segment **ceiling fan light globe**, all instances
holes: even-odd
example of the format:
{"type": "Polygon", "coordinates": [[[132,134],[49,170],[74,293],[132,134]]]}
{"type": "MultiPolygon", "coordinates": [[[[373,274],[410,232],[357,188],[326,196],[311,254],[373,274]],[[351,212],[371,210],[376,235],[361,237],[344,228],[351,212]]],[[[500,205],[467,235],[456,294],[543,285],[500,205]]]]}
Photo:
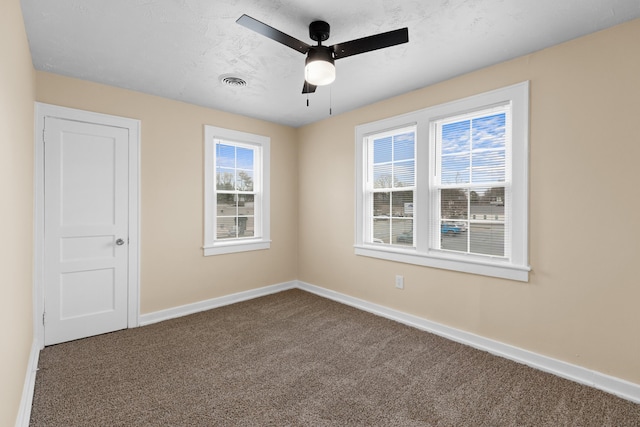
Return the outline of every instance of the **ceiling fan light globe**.
{"type": "Polygon", "coordinates": [[[309,83],[316,86],[321,86],[330,84],[335,80],[336,74],[335,67],[333,63],[322,60],[317,60],[306,63],[305,67],[305,80],[309,83]]]}

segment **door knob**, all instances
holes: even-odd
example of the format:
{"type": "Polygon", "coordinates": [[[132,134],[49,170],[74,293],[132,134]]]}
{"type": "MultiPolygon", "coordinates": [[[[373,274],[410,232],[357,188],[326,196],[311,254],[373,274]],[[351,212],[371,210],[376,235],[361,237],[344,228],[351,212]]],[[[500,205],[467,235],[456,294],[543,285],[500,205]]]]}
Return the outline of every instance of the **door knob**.
{"type": "Polygon", "coordinates": [[[124,244],[125,243],[123,239],[119,238],[120,239],[117,239],[115,243],[116,243],[116,245],[120,246],[124,244]]]}

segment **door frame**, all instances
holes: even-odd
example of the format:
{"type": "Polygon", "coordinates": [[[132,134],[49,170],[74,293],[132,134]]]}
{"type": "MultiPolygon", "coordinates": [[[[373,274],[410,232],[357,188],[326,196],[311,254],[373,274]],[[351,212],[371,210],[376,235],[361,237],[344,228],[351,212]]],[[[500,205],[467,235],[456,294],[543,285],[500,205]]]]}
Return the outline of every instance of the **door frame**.
{"type": "Polygon", "coordinates": [[[54,105],[35,102],[34,167],[34,283],[33,292],[34,336],[39,348],[44,348],[44,318],[45,314],[44,261],[44,133],[45,119],[48,117],[125,128],[129,130],[129,160],[128,203],[129,207],[128,284],[127,297],[128,303],[127,328],[139,327],[140,271],[140,195],[139,189],[140,177],[140,120],[75,109],[54,105]]]}

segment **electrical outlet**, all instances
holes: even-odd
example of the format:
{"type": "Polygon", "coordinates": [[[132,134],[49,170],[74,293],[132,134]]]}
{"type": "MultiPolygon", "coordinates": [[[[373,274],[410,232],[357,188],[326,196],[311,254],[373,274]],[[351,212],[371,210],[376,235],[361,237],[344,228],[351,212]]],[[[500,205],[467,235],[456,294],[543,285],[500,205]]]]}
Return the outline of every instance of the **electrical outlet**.
{"type": "Polygon", "coordinates": [[[398,289],[404,289],[404,279],[402,275],[396,275],[395,278],[395,287],[398,289]]]}

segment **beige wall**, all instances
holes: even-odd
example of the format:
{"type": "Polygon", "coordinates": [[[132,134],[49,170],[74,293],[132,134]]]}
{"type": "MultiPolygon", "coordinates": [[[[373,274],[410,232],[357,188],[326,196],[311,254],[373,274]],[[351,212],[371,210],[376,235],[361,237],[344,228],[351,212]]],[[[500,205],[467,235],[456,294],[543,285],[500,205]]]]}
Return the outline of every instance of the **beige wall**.
{"type": "Polygon", "coordinates": [[[640,140],[638,130],[640,115],[640,19],[583,38],[463,76],[299,129],[300,199],[299,280],[314,284],[552,357],[640,384],[640,277],[636,270],[640,258],[639,183],[640,140]],[[533,269],[528,284],[354,256],[354,126],[527,80],[531,80],[530,151],[530,263],[533,269]],[[394,274],[405,275],[405,290],[394,289],[394,274]]]}
{"type": "Polygon", "coordinates": [[[32,307],[33,201],[33,106],[35,95],[34,70],[32,64],[21,12],[19,0],[10,0],[3,3],[0,15],[0,234],[0,270],[2,277],[0,284],[0,322],[3,326],[0,333],[0,426],[14,425],[17,416],[33,338],[32,307]]]}
{"type": "Polygon", "coordinates": [[[36,72],[37,100],[41,102],[137,119],[141,121],[141,313],[147,313],[297,279],[297,146],[295,129],[153,96],[42,72],[36,72]],[[207,124],[271,137],[271,249],[237,254],[204,257],[201,249],[203,242],[203,126],[207,124]]]}

